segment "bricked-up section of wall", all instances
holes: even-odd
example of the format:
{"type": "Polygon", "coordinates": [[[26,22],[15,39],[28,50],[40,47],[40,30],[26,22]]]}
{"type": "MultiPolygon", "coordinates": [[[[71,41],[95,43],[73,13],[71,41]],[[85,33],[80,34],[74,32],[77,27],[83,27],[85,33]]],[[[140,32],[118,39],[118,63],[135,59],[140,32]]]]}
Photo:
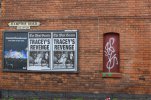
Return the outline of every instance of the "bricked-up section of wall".
{"type": "Polygon", "coordinates": [[[52,0],[2,0],[2,11],[0,27],[0,54],[1,58],[0,63],[1,63],[0,70],[0,89],[23,90],[52,91],[50,92],[76,92],[99,93],[122,93],[145,94],[151,94],[151,53],[151,19],[149,18],[150,14],[150,6],[151,2],[148,0],[107,0],[52,0]],[[3,44],[2,37],[2,31],[7,30],[15,30],[17,29],[8,26],[8,22],[15,20],[22,20],[26,21],[33,20],[41,21],[41,25],[37,27],[32,27],[31,31],[32,30],[50,30],[79,29],[79,36],[78,61],[79,73],[75,74],[76,73],[24,73],[2,72],[2,48],[3,44]],[[119,33],[120,37],[120,72],[122,73],[122,77],[118,79],[112,78],[101,78],[99,71],[103,69],[103,34],[108,32],[114,32],[119,33]]]}

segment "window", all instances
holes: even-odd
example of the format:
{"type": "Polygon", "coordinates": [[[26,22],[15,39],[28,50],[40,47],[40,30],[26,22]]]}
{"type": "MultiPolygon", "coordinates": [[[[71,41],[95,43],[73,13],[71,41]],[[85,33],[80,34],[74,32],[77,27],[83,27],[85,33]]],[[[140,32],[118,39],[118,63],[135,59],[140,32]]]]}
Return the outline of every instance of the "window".
{"type": "Polygon", "coordinates": [[[119,42],[119,35],[118,33],[110,32],[109,33],[105,33],[103,37],[104,37],[103,42],[103,72],[110,73],[119,73],[119,67],[120,63],[119,58],[119,45],[120,47],[119,42]]]}

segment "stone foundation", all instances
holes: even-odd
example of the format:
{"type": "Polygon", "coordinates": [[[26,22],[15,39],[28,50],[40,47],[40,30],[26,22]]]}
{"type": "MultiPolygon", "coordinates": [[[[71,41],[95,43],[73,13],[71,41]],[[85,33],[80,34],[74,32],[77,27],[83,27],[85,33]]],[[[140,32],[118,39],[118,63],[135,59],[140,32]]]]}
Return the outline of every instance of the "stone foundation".
{"type": "Polygon", "coordinates": [[[111,94],[103,93],[94,94],[92,93],[72,93],[54,92],[38,91],[24,91],[8,90],[1,90],[1,99],[4,100],[2,99],[20,100],[24,100],[22,99],[27,100],[105,100],[105,98],[110,97],[111,99],[112,100],[151,100],[151,95],[143,94],[144,95],[132,94],[116,93],[109,93],[111,94]]]}

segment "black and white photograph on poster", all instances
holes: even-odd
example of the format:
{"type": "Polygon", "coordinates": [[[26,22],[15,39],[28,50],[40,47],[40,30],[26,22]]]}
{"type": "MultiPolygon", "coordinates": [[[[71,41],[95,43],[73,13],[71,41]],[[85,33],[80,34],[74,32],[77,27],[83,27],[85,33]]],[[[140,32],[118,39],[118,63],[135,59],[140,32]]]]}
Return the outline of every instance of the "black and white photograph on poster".
{"type": "Polygon", "coordinates": [[[54,69],[74,69],[74,51],[54,51],[53,66],[54,69]]]}
{"type": "Polygon", "coordinates": [[[29,65],[28,70],[37,70],[50,69],[49,62],[50,55],[49,51],[30,51],[29,54],[29,65]]]}
{"type": "Polygon", "coordinates": [[[4,37],[4,51],[3,49],[4,55],[4,60],[3,65],[4,63],[4,69],[9,70],[26,70],[27,68],[27,50],[28,38],[28,34],[25,32],[5,32],[4,37]],[[25,45],[22,45],[23,44],[25,45]]]}

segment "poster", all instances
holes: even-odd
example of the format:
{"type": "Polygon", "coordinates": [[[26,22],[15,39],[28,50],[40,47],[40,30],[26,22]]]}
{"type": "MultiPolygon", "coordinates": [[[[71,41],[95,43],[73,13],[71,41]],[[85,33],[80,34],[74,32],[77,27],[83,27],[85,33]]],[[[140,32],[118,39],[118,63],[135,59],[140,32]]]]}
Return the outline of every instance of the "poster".
{"type": "Polygon", "coordinates": [[[29,36],[28,40],[29,38],[28,49],[29,47],[28,56],[29,54],[28,61],[28,65],[27,70],[50,70],[50,60],[51,56],[50,58],[51,46],[50,48],[51,44],[51,33],[46,33],[42,32],[40,33],[34,32],[32,32],[28,34],[29,36]]]}
{"type": "Polygon", "coordinates": [[[53,58],[54,56],[53,61],[53,69],[74,69],[75,65],[74,64],[75,55],[76,49],[75,50],[76,44],[76,34],[74,33],[71,34],[67,33],[66,34],[62,33],[54,33],[53,36],[53,58]]]}
{"type": "Polygon", "coordinates": [[[12,33],[10,32],[6,32],[4,35],[4,45],[3,49],[4,47],[3,53],[4,57],[3,55],[4,60],[3,65],[4,63],[4,68],[8,70],[10,69],[11,70],[26,70],[27,68],[27,55],[28,39],[28,34],[25,32],[16,32],[12,33]]]}
{"type": "Polygon", "coordinates": [[[77,31],[37,31],[19,32],[13,31],[11,32],[4,32],[3,37],[4,44],[3,51],[3,66],[4,66],[3,70],[6,71],[23,71],[27,72],[32,71],[49,71],[77,71],[77,31]]]}

